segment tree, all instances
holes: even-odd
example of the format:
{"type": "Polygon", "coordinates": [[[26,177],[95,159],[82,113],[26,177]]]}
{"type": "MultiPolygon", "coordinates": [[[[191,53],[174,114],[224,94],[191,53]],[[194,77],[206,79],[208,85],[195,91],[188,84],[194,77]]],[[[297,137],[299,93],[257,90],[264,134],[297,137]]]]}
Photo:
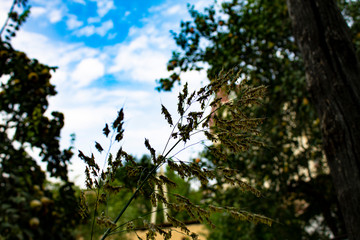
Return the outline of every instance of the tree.
{"type": "MultiPolygon", "coordinates": [[[[245,153],[229,155],[233,167],[241,170],[241,176],[254,182],[266,189],[269,193],[263,201],[254,203],[251,197],[244,196],[238,197],[238,191],[228,190],[218,194],[218,202],[246,206],[255,211],[259,211],[278,220],[281,224],[274,226],[270,231],[262,226],[249,225],[236,227],[230,218],[219,223],[226,233],[234,235],[221,238],[228,239],[240,236],[244,239],[279,239],[326,238],[345,234],[344,224],[321,145],[320,122],[313,106],[309,100],[310,95],[306,89],[304,69],[300,53],[294,41],[291,25],[291,20],[288,16],[285,0],[267,1],[236,1],[224,2],[220,7],[221,15],[217,12],[215,7],[206,8],[204,12],[199,12],[189,5],[189,12],[194,20],[181,23],[181,33],[172,33],[180,50],[174,52],[168,63],[168,70],[172,72],[170,78],[159,79],[159,90],[170,90],[175,83],[181,81],[181,73],[190,70],[200,70],[205,62],[209,65],[208,72],[209,80],[221,69],[228,69],[238,65],[246,79],[255,86],[262,84],[267,85],[267,93],[261,108],[251,108],[250,112],[251,116],[266,116],[264,122],[260,125],[266,147],[260,149],[256,147],[245,153]],[[305,230],[314,225],[319,226],[313,231],[305,230]]],[[[359,45],[359,21],[358,2],[338,1],[351,25],[352,37],[355,45],[359,45]]],[[[206,151],[203,156],[213,162],[218,160],[206,151]]]]}
{"type": "Polygon", "coordinates": [[[1,201],[0,210],[0,238],[13,239],[69,239],[73,237],[72,230],[79,219],[77,212],[77,201],[74,193],[73,184],[69,180],[67,174],[67,166],[73,153],[72,148],[60,150],[59,142],[61,129],[64,124],[64,115],[59,112],[51,112],[51,119],[45,115],[48,105],[48,97],[56,94],[55,87],[50,83],[51,73],[55,68],[41,64],[35,59],[29,59],[25,53],[15,50],[11,45],[11,39],[29,14],[29,10],[26,6],[26,1],[14,1],[6,21],[1,30],[1,34],[5,33],[5,40],[2,34],[0,39],[0,76],[3,80],[0,89],[0,109],[1,113],[0,132],[0,182],[1,186],[0,197],[1,201]],[[45,173],[38,164],[36,158],[47,163],[47,172],[53,177],[58,178],[63,182],[56,195],[48,188],[45,173]],[[26,9],[19,15],[15,8],[21,5],[26,9]],[[35,156],[38,151],[40,156],[35,156]]]}
{"type": "Polygon", "coordinates": [[[304,1],[288,0],[289,13],[292,20],[295,36],[304,60],[307,76],[307,86],[310,93],[320,119],[320,124],[323,140],[323,146],[331,172],[337,195],[345,221],[349,239],[357,239],[360,235],[360,150],[360,133],[357,125],[360,120],[360,63],[353,45],[348,27],[335,1],[326,1],[310,0],[304,1]]]}

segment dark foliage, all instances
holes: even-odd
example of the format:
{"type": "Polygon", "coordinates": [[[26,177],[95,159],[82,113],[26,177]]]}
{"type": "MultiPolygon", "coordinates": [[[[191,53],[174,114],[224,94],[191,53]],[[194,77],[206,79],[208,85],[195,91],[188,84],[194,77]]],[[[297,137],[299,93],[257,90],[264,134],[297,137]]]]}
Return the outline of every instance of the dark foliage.
{"type": "MultiPolygon", "coordinates": [[[[311,239],[327,238],[331,235],[340,237],[345,231],[343,221],[324,156],[321,149],[321,139],[318,119],[306,88],[304,68],[299,52],[295,43],[285,0],[270,1],[266,0],[246,1],[234,0],[218,5],[219,12],[210,6],[201,12],[189,5],[189,11],[192,17],[191,21],[181,22],[181,32],[172,34],[181,51],[174,52],[168,63],[170,77],[158,80],[159,85],[158,90],[170,91],[176,82],[180,82],[182,73],[191,70],[199,70],[204,62],[209,65],[208,74],[209,78],[222,69],[226,70],[235,67],[241,69],[244,78],[248,79],[251,85],[256,86],[263,84],[267,86],[267,94],[261,107],[254,107],[247,113],[254,117],[266,117],[259,130],[263,134],[264,148],[252,147],[246,152],[239,153],[233,151],[226,157],[231,159],[229,167],[239,170],[241,177],[254,183],[263,190],[265,197],[260,203],[253,200],[253,196],[238,196],[239,191],[231,189],[220,191],[212,189],[217,198],[216,203],[246,207],[256,212],[260,212],[279,221],[271,230],[261,225],[242,224],[236,226],[231,216],[221,215],[217,222],[219,226],[214,232],[214,239],[311,239]],[[307,230],[316,225],[313,230],[307,230]]],[[[359,1],[337,1],[350,26],[354,44],[358,47],[360,42],[359,27],[359,1]]],[[[207,150],[203,156],[215,165],[219,163],[218,157],[207,150]]],[[[219,189],[224,189],[219,177],[219,189]]],[[[218,92],[221,97],[227,93],[218,92]]]]}
{"type": "Polygon", "coordinates": [[[73,154],[72,147],[61,151],[59,143],[60,132],[64,124],[64,115],[59,112],[51,112],[51,119],[45,115],[48,105],[48,97],[56,94],[55,87],[50,83],[51,73],[55,68],[41,64],[35,59],[29,59],[25,53],[13,49],[9,40],[15,36],[15,32],[25,20],[30,11],[27,7],[22,14],[18,14],[14,9],[18,4],[26,7],[26,1],[14,1],[7,21],[1,31],[5,30],[7,34],[4,41],[0,37],[0,76],[6,80],[1,83],[0,90],[0,112],[1,116],[0,129],[0,184],[1,188],[0,195],[0,238],[13,239],[73,239],[72,229],[80,219],[77,213],[78,208],[73,185],[69,180],[67,166],[73,154]],[[47,172],[53,177],[60,179],[62,183],[55,194],[48,186],[45,175],[36,160],[41,160],[47,164],[47,172]],[[40,156],[34,157],[38,152],[40,156]]]}

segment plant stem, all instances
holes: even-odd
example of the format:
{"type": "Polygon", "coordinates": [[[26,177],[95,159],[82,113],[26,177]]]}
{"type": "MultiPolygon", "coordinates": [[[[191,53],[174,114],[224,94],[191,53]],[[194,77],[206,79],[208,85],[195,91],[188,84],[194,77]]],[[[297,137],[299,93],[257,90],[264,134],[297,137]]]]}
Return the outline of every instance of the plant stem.
{"type": "Polygon", "coordinates": [[[98,190],[96,199],[94,212],[92,225],[91,232],[91,237],[90,239],[92,240],[93,238],[94,229],[95,225],[96,216],[98,203],[100,191],[100,188],[96,189],[98,190]]]}

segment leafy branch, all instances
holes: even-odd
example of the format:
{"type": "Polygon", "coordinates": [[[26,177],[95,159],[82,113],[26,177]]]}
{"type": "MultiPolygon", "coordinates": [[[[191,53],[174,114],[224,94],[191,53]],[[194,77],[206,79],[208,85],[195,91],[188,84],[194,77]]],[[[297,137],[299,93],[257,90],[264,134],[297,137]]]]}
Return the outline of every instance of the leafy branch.
{"type": "Polygon", "coordinates": [[[0,40],[2,41],[1,37],[4,31],[6,31],[8,35],[5,36],[5,39],[9,41],[11,38],[16,36],[16,31],[18,31],[20,27],[26,20],[30,13],[30,8],[27,4],[27,0],[14,0],[10,8],[10,10],[6,19],[0,31],[0,40]],[[21,7],[21,5],[24,9],[22,13],[18,14],[15,10],[15,6],[21,7]]]}

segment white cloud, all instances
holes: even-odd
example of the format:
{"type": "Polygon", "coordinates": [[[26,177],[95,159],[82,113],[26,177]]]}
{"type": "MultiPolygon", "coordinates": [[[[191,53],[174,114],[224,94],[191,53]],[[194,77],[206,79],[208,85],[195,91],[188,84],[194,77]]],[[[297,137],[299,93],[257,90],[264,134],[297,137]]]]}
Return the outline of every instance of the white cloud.
{"type": "Polygon", "coordinates": [[[91,83],[93,80],[91,76],[89,77],[85,74],[84,78],[80,78],[81,71],[84,65],[87,61],[94,68],[89,71],[96,71],[94,76],[99,77],[99,73],[103,73],[103,62],[104,58],[99,50],[86,47],[81,44],[70,44],[58,41],[54,41],[43,35],[39,34],[20,31],[17,37],[13,39],[13,46],[17,49],[25,51],[30,58],[36,58],[41,62],[51,66],[57,66],[59,67],[53,75],[53,82],[56,84],[59,91],[64,91],[68,88],[82,87],[86,83],[91,83]],[[96,59],[100,64],[94,67],[96,60],[89,61],[89,59],[96,59]],[[75,75],[71,75],[72,71],[76,73],[75,75]],[[80,64],[84,60],[88,60],[80,64]]]}
{"type": "Polygon", "coordinates": [[[97,2],[98,10],[98,14],[102,17],[106,15],[110,10],[115,8],[114,4],[112,0],[103,0],[99,1],[99,0],[97,2]]]}
{"type": "Polygon", "coordinates": [[[45,13],[46,13],[46,9],[43,7],[31,7],[31,17],[36,17],[34,18],[41,16],[45,13]]]}
{"type": "Polygon", "coordinates": [[[125,42],[116,46],[116,56],[113,61],[113,63],[109,68],[109,73],[117,73],[124,74],[134,80],[142,82],[153,82],[158,78],[163,77],[167,75],[166,64],[171,54],[169,50],[173,47],[175,47],[173,43],[170,35],[166,29],[157,28],[154,23],[150,23],[141,29],[133,27],[129,31],[129,39],[125,42]]]}
{"type": "MultiPolygon", "coordinates": [[[[181,19],[188,18],[186,3],[174,5],[174,2],[168,1],[163,4],[149,9],[151,16],[143,20],[145,24],[142,28],[131,27],[129,31],[128,36],[124,43],[117,45],[117,50],[112,50],[117,53],[112,64],[109,68],[109,73],[126,75],[133,80],[143,82],[154,82],[154,80],[163,77],[168,77],[169,73],[166,69],[166,64],[171,55],[171,49],[176,49],[176,46],[169,31],[179,29],[179,23],[181,19]]],[[[202,4],[207,1],[197,1],[196,4],[202,4]]]]}
{"type": "MultiPolygon", "coordinates": [[[[57,58],[59,53],[56,48],[53,48],[53,44],[49,38],[44,35],[30,32],[20,31],[17,35],[12,41],[13,46],[17,49],[25,51],[27,55],[31,58],[36,58],[40,61],[49,64],[56,64],[55,58],[57,58]],[[51,52],[53,54],[48,54],[49,52],[44,52],[44,49],[50,49],[56,52],[51,52]]],[[[61,49],[61,46],[58,46],[58,49],[61,49]]]]}
{"type": "Polygon", "coordinates": [[[175,15],[179,15],[183,16],[187,14],[187,12],[186,3],[183,2],[179,4],[174,5],[174,2],[170,1],[166,1],[166,2],[160,5],[149,8],[149,10],[147,10],[151,13],[155,13],[158,17],[159,15],[164,16],[175,15]]]}
{"type": "Polygon", "coordinates": [[[68,9],[65,1],[59,0],[54,0],[50,1],[46,0],[33,0],[28,4],[32,6],[30,10],[31,12],[29,21],[32,21],[32,17],[39,17],[43,16],[47,19],[42,19],[42,21],[40,24],[44,25],[48,25],[49,23],[53,24],[62,21],[67,14],[68,13],[68,9]]]}
{"type": "Polygon", "coordinates": [[[87,20],[87,21],[89,24],[93,23],[97,23],[101,21],[101,18],[99,17],[89,17],[87,20]]]}
{"type": "Polygon", "coordinates": [[[32,58],[36,58],[45,63],[52,65],[62,65],[70,64],[74,61],[78,61],[85,55],[87,56],[94,55],[94,53],[99,51],[87,48],[80,44],[70,44],[53,40],[42,34],[28,32],[24,31],[20,31],[17,36],[17,37],[12,40],[13,46],[20,49],[24,51],[32,58]]]}
{"type": "Polygon", "coordinates": [[[88,59],[81,60],[76,67],[72,75],[72,77],[74,80],[77,86],[81,87],[89,85],[90,83],[104,75],[105,71],[105,68],[102,62],[101,63],[98,59],[92,58],[86,58],[88,59]]]}
{"type": "Polygon", "coordinates": [[[0,3],[0,26],[2,27],[6,20],[12,3],[12,1],[2,1],[4,0],[0,1],[1,5],[0,3]]]}
{"type": "Polygon", "coordinates": [[[95,1],[97,4],[97,12],[100,17],[102,17],[106,15],[110,10],[115,9],[115,6],[113,0],[92,0],[90,1],[95,1]]]}
{"type": "Polygon", "coordinates": [[[77,20],[77,16],[75,15],[69,14],[68,17],[68,21],[67,19],[66,24],[69,30],[72,30],[82,26],[83,24],[83,22],[77,20]]]}
{"type": "Polygon", "coordinates": [[[49,19],[51,23],[55,23],[60,21],[60,19],[61,21],[63,17],[63,13],[62,9],[55,9],[51,11],[50,11],[49,15],[49,19]]]}
{"type": "Polygon", "coordinates": [[[99,27],[95,27],[94,25],[89,25],[82,28],[76,31],[75,30],[75,35],[80,36],[87,36],[87,37],[97,34],[103,37],[104,36],[106,35],[108,31],[112,29],[114,26],[114,25],[111,19],[107,21],[102,23],[99,27]]]}
{"type": "Polygon", "coordinates": [[[113,39],[117,36],[117,33],[111,33],[113,34],[109,34],[107,39],[110,39],[108,40],[113,39]]]}
{"type": "Polygon", "coordinates": [[[164,15],[170,15],[179,14],[179,12],[183,10],[183,7],[180,5],[176,5],[174,6],[173,6],[167,9],[164,13],[164,15]]]}
{"type": "Polygon", "coordinates": [[[105,36],[107,32],[113,28],[114,26],[113,22],[112,20],[108,20],[108,21],[102,23],[100,27],[96,28],[95,32],[101,36],[105,36]]]}
{"type": "MultiPolygon", "coordinates": [[[[179,25],[180,19],[189,18],[185,15],[187,12],[186,4],[178,4],[174,5],[172,1],[168,1],[163,4],[149,9],[151,16],[143,20],[145,24],[142,28],[131,27],[128,34],[128,38],[122,43],[115,46],[111,51],[117,53],[109,69],[109,73],[118,74],[123,77],[127,77],[135,81],[144,82],[154,82],[154,80],[163,77],[168,77],[169,75],[166,69],[166,64],[171,55],[171,49],[176,49],[176,46],[169,32],[171,29],[175,30],[179,29],[179,25]],[[169,15],[171,15],[170,21],[169,19],[169,15]]],[[[196,4],[203,5],[205,1],[197,1],[196,4]]]]}
{"type": "Polygon", "coordinates": [[[75,30],[75,34],[79,37],[82,36],[86,36],[88,37],[94,34],[95,34],[96,30],[95,32],[95,26],[91,25],[87,25],[89,26],[86,26],[76,31],[75,30]]]}
{"type": "Polygon", "coordinates": [[[86,5],[85,0],[73,0],[74,2],[84,5],[86,5]]]}
{"type": "Polygon", "coordinates": [[[118,50],[118,54],[115,60],[115,63],[109,70],[110,73],[125,72],[128,77],[133,80],[138,81],[154,82],[155,79],[166,74],[166,68],[165,68],[168,57],[164,54],[160,53],[153,49],[137,49],[131,48],[131,45],[123,45],[118,50]]]}

